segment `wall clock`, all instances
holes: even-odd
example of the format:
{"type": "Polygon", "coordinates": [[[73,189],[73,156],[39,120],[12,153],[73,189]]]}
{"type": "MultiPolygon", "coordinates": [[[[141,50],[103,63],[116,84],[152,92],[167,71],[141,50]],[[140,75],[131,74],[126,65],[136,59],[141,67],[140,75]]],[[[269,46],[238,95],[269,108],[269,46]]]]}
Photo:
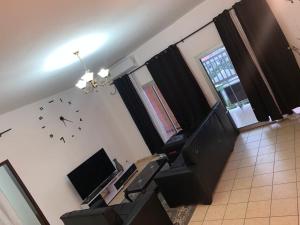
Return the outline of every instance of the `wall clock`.
{"type": "Polygon", "coordinates": [[[47,102],[42,106],[40,106],[39,111],[38,119],[40,124],[40,127],[50,139],[55,139],[61,142],[61,143],[65,143],[70,140],[73,139],[81,133],[83,129],[83,120],[80,114],[81,114],[79,109],[75,108],[70,100],[66,100],[62,98],[56,98],[58,99],[53,99],[47,102]]]}

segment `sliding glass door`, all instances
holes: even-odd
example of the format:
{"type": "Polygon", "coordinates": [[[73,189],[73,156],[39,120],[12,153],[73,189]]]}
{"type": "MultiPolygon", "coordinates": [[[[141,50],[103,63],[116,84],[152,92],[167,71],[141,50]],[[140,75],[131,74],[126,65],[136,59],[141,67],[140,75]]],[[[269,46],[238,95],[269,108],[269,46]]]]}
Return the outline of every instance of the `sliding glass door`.
{"type": "Polygon", "coordinates": [[[222,46],[207,54],[199,59],[208,76],[222,101],[225,103],[226,107],[234,121],[237,127],[240,128],[254,124],[258,122],[256,118],[250,103],[233,66],[225,47],[222,46]]]}

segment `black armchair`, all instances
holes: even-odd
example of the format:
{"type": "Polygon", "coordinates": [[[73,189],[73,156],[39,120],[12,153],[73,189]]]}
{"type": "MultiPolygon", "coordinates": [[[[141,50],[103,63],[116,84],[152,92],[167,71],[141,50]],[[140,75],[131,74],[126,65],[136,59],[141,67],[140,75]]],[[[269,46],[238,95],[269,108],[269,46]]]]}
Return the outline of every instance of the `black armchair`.
{"type": "Polygon", "coordinates": [[[64,215],[61,218],[65,225],[143,225],[173,225],[173,224],[161,204],[159,200],[154,192],[146,192],[138,197],[136,201],[132,203],[128,203],[112,206],[104,208],[98,208],[71,212],[64,215]]]}

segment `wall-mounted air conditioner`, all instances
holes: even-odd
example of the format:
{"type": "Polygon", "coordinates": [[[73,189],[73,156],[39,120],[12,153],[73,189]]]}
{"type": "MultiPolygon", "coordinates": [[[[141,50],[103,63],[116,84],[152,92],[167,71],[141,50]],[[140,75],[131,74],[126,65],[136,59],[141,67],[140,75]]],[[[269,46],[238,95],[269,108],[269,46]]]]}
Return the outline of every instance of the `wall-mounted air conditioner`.
{"type": "Polygon", "coordinates": [[[113,79],[115,79],[132,71],[136,68],[137,68],[137,64],[135,59],[132,55],[131,57],[126,57],[128,58],[123,59],[115,64],[110,68],[110,73],[113,79]]]}

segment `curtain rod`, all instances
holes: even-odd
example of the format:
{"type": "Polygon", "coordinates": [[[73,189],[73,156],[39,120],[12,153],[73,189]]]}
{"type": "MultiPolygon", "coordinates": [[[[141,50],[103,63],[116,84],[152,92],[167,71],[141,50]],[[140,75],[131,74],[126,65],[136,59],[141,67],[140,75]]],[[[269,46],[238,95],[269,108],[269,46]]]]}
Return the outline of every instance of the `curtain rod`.
{"type": "MultiPolygon", "coordinates": [[[[188,39],[194,35],[207,27],[211,24],[214,23],[214,20],[211,20],[211,21],[207,23],[195,31],[190,34],[186,36],[182,39],[179,41],[173,44],[176,45],[177,45],[183,42],[188,39]]],[[[127,74],[128,75],[130,75],[134,73],[139,70],[145,66],[146,66],[146,65],[148,61],[146,62],[135,69],[127,74]]],[[[229,8],[231,9],[227,9],[228,11],[233,10],[233,7],[229,8]]],[[[158,55],[159,53],[155,55],[152,58],[158,55]]],[[[225,9],[224,11],[226,11],[225,9]]]]}

